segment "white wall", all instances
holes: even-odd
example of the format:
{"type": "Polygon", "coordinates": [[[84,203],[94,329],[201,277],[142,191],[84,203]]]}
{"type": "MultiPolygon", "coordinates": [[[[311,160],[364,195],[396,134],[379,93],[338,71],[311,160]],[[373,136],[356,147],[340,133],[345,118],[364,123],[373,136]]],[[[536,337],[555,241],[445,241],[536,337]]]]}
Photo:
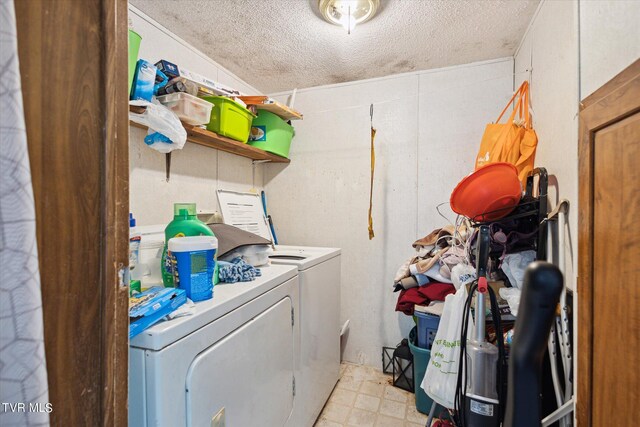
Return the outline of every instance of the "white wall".
{"type": "Polygon", "coordinates": [[[449,68],[301,90],[297,93],[295,105],[304,115],[304,120],[295,123],[296,135],[293,141],[290,166],[266,165],[265,186],[277,234],[281,243],[303,245],[342,247],[342,296],[341,320],[351,319],[351,329],[344,355],[347,361],[380,366],[381,346],[395,346],[413,325],[411,318],[394,311],[398,293],[392,293],[392,279],[399,265],[413,253],[412,242],[446,223],[435,211],[436,204],[448,201],[455,184],[472,169],[484,126],[495,118],[509,98],[513,82],[513,62],[510,58],[449,68]],[[373,220],[376,237],[368,241],[367,218],[370,172],[369,105],[374,104],[374,125],[377,129],[373,220]]]}
{"type": "Polygon", "coordinates": [[[564,197],[570,201],[570,209],[568,221],[570,238],[566,239],[567,268],[565,276],[569,288],[575,289],[577,268],[572,268],[577,259],[577,224],[578,178],[577,143],[578,133],[578,47],[577,24],[577,3],[572,1],[547,1],[543,0],[515,56],[516,89],[522,80],[529,79],[531,84],[531,99],[533,111],[533,124],[539,139],[536,155],[535,165],[546,167],[550,177],[549,200],[552,208],[564,197]]]}
{"type": "MultiPolygon", "coordinates": [[[[138,128],[130,127],[130,209],[134,214],[139,225],[145,225],[167,223],[172,219],[174,202],[196,202],[199,211],[211,212],[219,209],[215,191],[219,188],[246,191],[254,187],[258,190],[262,188],[263,165],[255,166],[255,178],[251,160],[187,142],[183,150],[172,153],[171,176],[170,183],[165,181],[165,156],[146,146],[143,140],[147,132],[138,128]]],[[[214,79],[247,94],[259,94],[260,92],[235,76],[134,7],[129,5],[129,17],[132,22],[132,28],[142,36],[139,57],[154,62],[160,59],[165,59],[196,72],[214,79]]]]}
{"type": "Polygon", "coordinates": [[[634,0],[599,1],[584,1],[580,2],[580,39],[581,99],[585,98],[640,57],[640,1],[634,0]]]}
{"type": "Polygon", "coordinates": [[[569,238],[565,249],[568,261],[566,278],[569,287],[575,289],[577,269],[577,211],[579,178],[578,173],[578,101],[586,97],[640,57],[640,32],[637,27],[640,20],[640,1],[602,1],[592,0],[554,1],[542,0],[515,56],[516,88],[523,79],[530,79],[534,118],[534,126],[539,137],[536,164],[545,167],[555,178],[554,186],[550,190],[550,199],[553,206],[562,198],[570,199],[571,207],[569,217],[569,238]]]}

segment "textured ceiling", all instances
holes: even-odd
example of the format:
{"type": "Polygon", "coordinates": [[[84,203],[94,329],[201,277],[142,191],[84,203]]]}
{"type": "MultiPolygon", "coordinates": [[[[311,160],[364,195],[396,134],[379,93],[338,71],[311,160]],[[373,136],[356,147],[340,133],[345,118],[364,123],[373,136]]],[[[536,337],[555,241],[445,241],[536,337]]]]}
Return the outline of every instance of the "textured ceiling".
{"type": "Polygon", "coordinates": [[[130,0],[133,5],[246,81],[265,93],[357,80],[406,72],[461,64],[513,55],[540,0],[382,0],[382,9],[372,20],[359,26],[349,36],[343,28],[329,24],[319,18],[316,0],[130,0]]]}

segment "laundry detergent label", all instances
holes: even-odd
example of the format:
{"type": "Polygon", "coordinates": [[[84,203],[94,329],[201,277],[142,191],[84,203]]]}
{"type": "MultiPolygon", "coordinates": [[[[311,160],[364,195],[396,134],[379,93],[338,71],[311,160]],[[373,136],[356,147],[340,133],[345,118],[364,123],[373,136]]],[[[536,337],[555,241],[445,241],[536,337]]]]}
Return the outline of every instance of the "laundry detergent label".
{"type": "Polygon", "coordinates": [[[479,402],[475,400],[471,399],[470,402],[470,408],[471,412],[484,416],[493,417],[494,409],[493,405],[479,402]]]}
{"type": "Polygon", "coordinates": [[[171,252],[172,263],[174,282],[175,287],[180,288],[185,290],[188,298],[195,302],[209,299],[213,297],[213,282],[216,262],[215,261],[215,249],[199,250],[183,252],[171,252]]]}

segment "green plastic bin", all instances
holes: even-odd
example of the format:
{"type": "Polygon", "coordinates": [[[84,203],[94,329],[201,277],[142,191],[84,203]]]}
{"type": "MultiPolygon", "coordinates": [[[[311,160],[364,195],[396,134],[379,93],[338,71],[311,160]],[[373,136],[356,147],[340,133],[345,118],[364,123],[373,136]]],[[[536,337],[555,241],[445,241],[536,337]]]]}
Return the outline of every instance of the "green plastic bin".
{"type": "Polygon", "coordinates": [[[253,146],[282,157],[288,158],[291,142],[294,135],[294,128],[277,115],[265,110],[259,110],[257,117],[253,120],[249,144],[253,146]]]}
{"type": "Polygon", "coordinates": [[[252,120],[255,115],[238,103],[229,98],[221,96],[205,96],[201,98],[213,104],[213,107],[211,111],[210,120],[206,127],[209,130],[223,136],[242,142],[246,143],[250,133],[252,120]]]}
{"type": "MultiPolygon", "coordinates": [[[[424,391],[421,386],[430,358],[430,350],[418,347],[416,341],[416,328],[414,327],[411,332],[409,338],[409,344],[410,350],[413,356],[414,376],[414,387],[416,407],[418,411],[424,414],[429,414],[433,401],[424,391]]],[[[441,413],[447,411],[442,406],[438,405],[435,414],[437,416],[441,413]]]]}
{"type": "Polygon", "coordinates": [[[137,62],[138,58],[139,49],[141,41],[141,36],[133,30],[129,30],[128,37],[128,88],[130,93],[137,62]]]}

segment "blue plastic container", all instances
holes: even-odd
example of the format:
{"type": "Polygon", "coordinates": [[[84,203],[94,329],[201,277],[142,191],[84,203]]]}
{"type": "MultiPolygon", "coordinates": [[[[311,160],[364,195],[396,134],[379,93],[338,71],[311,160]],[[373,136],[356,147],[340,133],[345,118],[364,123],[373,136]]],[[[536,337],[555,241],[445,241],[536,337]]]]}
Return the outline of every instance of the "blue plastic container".
{"type": "Polygon", "coordinates": [[[144,100],[151,102],[153,95],[157,93],[158,89],[166,85],[168,81],[167,76],[154,65],[143,59],[139,59],[137,62],[130,94],[130,100],[144,100]],[[160,82],[156,82],[156,77],[159,76],[161,80],[160,82]]]}
{"type": "Polygon", "coordinates": [[[426,349],[430,349],[436,336],[440,320],[439,316],[421,312],[416,310],[414,312],[417,322],[417,346],[426,349]]]}
{"type": "Polygon", "coordinates": [[[195,302],[213,298],[213,291],[214,277],[216,265],[215,256],[217,248],[217,239],[212,236],[194,236],[190,237],[179,237],[170,239],[168,245],[175,287],[185,290],[187,297],[195,302]]]}

